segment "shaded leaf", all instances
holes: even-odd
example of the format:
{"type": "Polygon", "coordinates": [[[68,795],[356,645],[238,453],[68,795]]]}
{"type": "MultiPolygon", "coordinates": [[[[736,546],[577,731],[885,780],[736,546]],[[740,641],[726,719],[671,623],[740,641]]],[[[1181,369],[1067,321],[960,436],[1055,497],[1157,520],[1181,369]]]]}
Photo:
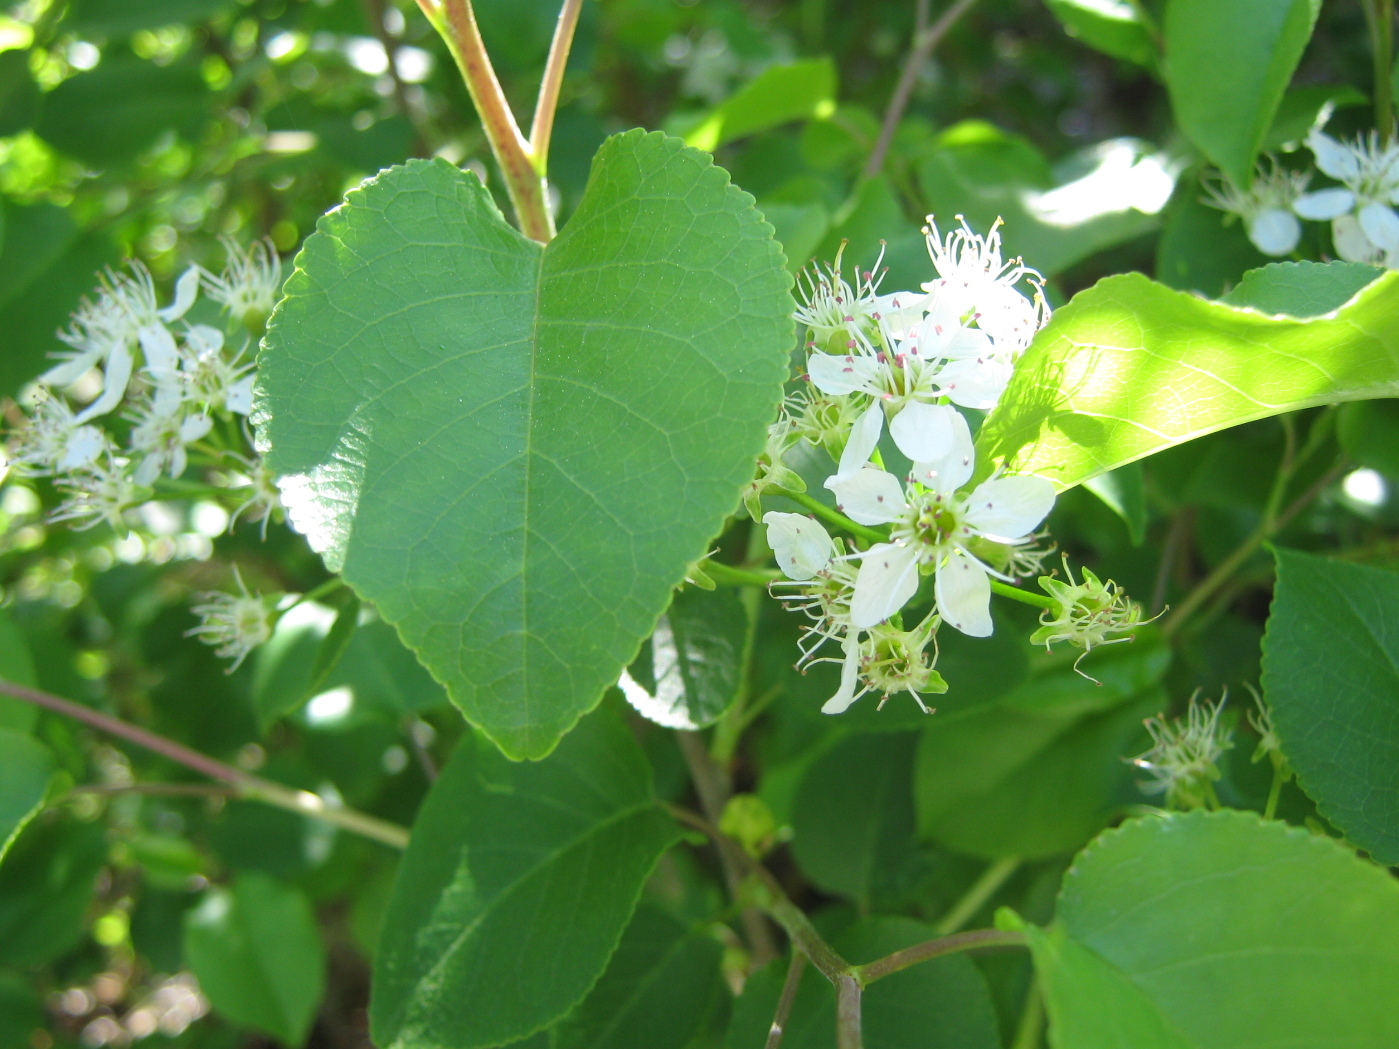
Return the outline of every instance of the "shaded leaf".
{"type": "Polygon", "coordinates": [[[0,965],[36,966],[63,956],[80,942],[98,876],[107,857],[105,833],[101,823],[32,821],[13,843],[0,870],[0,965]]]}
{"type": "Polygon", "coordinates": [[[744,136],[809,117],[827,115],[835,109],[836,69],[830,58],[823,57],[768,67],[722,103],[685,136],[686,144],[709,152],[744,136]]]}
{"type": "Polygon", "coordinates": [[[54,769],[54,762],[49,749],[28,735],[10,729],[0,728],[0,862],[24,826],[42,807],[48,785],[54,769]]]}
{"type": "Polygon", "coordinates": [[[1129,3],[1104,3],[1100,0],[1046,0],[1050,9],[1063,25],[1070,36],[1103,53],[1147,67],[1155,65],[1155,48],[1150,28],[1145,22],[1140,9],[1129,3]]]}
{"type": "Polygon", "coordinates": [[[1283,751],[1302,785],[1323,813],[1355,844],[1385,864],[1399,863],[1399,573],[1280,549],[1276,551],[1278,573],[1274,599],[1263,643],[1263,689],[1283,751]]]}
{"type": "MultiPolygon", "coordinates": [[[[29,643],[6,609],[0,607],[0,679],[32,687],[38,685],[29,643]]],[[[31,730],[38,718],[39,707],[5,696],[0,696],[0,728],[24,732],[31,730]]]]}
{"type": "Polygon", "coordinates": [[[1304,261],[1275,263],[1246,272],[1239,284],[1219,300],[1231,306],[1254,309],[1262,313],[1303,318],[1320,316],[1343,306],[1384,272],[1381,268],[1358,263],[1339,261],[1324,263],[1304,261]]]}
{"type": "Polygon", "coordinates": [[[626,726],[606,709],[581,722],[550,757],[537,763],[512,764],[481,738],[467,734],[423,805],[400,870],[376,956],[370,1016],[375,1043],[389,1049],[435,1046],[468,1049],[509,1043],[555,1022],[586,994],[605,967],[633,911],[643,882],[662,852],[679,838],[678,828],[652,797],[649,766],[626,726]]]}

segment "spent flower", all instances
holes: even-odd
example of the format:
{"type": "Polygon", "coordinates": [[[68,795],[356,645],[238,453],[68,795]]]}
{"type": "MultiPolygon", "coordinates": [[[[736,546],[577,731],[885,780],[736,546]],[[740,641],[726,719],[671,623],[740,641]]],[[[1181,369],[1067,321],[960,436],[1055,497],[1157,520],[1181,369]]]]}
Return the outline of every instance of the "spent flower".
{"type": "Polygon", "coordinates": [[[1031,644],[1043,644],[1050,650],[1055,642],[1065,642],[1084,650],[1073,665],[1078,671],[1080,662],[1094,647],[1130,640],[1132,632],[1144,624],[1141,607],[1127,597],[1114,580],[1101,581],[1090,569],[1082,567],[1082,581],[1075,581],[1067,559],[1063,558],[1065,580],[1046,576],[1039,579],[1039,585],[1055,602],[1055,607],[1041,612],[1040,627],[1030,636],[1031,644]]]}
{"type": "Polygon", "coordinates": [[[235,565],[234,577],[238,587],[238,592],[212,591],[201,594],[202,602],[191,607],[191,612],[199,618],[199,624],[184,633],[214,647],[216,656],[234,660],[225,673],[233,673],[247,656],[271,637],[277,618],[276,607],[279,599],[278,595],[262,595],[249,590],[235,565]]]}
{"type": "Polygon", "coordinates": [[[1297,246],[1301,235],[1301,225],[1294,210],[1310,179],[1310,173],[1289,171],[1270,158],[1270,167],[1258,166],[1250,185],[1242,190],[1226,179],[1203,183],[1206,193],[1205,204],[1241,217],[1250,240],[1262,253],[1276,257],[1289,255],[1297,246]]]}
{"type": "Polygon", "coordinates": [[[1146,719],[1145,725],[1154,742],[1152,748],[1133,760],[1133,764],[1151,774],[1152,779],[1139,785],[1148,794],[1164,794],[1167,805],[1178,808],[1217,807],[1217,799],[1213,785],[1220,777],[1218,761],[1226,751],[1232,748],[1232,729],[1219,723],[1225,703],[1224,697],[1216,703],[1198,702],[1198,693],[1190,699],[1185,719],[1168,719],[1160,717],[1146,719]]]}

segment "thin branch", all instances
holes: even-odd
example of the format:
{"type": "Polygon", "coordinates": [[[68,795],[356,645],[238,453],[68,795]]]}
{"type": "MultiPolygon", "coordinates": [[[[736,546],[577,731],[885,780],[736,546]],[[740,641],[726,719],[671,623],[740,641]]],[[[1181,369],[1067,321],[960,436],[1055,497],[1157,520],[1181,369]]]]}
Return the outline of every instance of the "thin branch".
{"type": "Polygon", "coordinates": [[[894,135],[910,100],[920,70],[953,25],[975,4],[977,0],[958,0],[933,24],[916,36],[913,47],[906,60],[894,92],[885,111],[878,139],[862,174],[865,179],[873,178],[881,171],[894,135]]]}
{"type": "Polygon", "coordinates": [[[837,1049],[862,1049],[861,1012],[861,1001],[862,989],[860,983],[852,976],[841,976],[836,982],[837,1003],[836,1038],[837,1049]]]}
{"type": "Polygon", "coordinates": [[[794,948],[776,1010],[764,1049],[778,1049],[785,1033],[786,1028],[807,962],[807,958],[801,951],[794,948]]]}
{"type": "Polygon", "coordinates": [[[857,973],[861,981],[865,985],[919,963],[950,954],[973,950],[1025,946],[1027,941],[1024,933],[1016,931],[1004,931],[993,928],[959,933],[924,942],[896,952],[874,962],[858,967],[857,973]]]}
{"type": "Polygon", "coordinates": [[[1162,623],[1162,634],[1167,638],[1174,636],[1189,617],[1225,583],[1261,545],[1282,529],[1298,514],[1338,478],[1347,466],[1344,456],[1274,519],[1264,521],[1202,581],[1197,585],[1162,623]]]}
{"type": "Polygon", "coordinates": [[[1026,994],[1025,1002],[1011,1049],[1038,1049],[1041,1041],[1041,1034],[1044,1022],[1044,1010],[1043,999],[1039,986],[1038,978],[1034,978],[1031,982],[1026,994]]]}
{"type": "Polygon", "coordinates": [[[231,786],[207,784],[153,782],[136,782],[127,784],[86,784],[75,786],[68,791],[69,795],[86,795],[115,796],[125,794],[139,794],[157,796],[203,797],[236,797],[239,791],[231,786]]]}
{"type": "Polygon", "coordinates": [[[820,935],[803,912],[790,899],[770,871],[746,852],[739,844],[720,831],[713,824],[697,814],[676,806],[667,806],[668,810],[677,820],[702,832],[711,839],[723,854],[729,855],[735,866],[753,879],[762,894],[762,906],[787,932],[795,947],[801,950],[824,976],[834,983],[841,977],[850,975],[854,970],[820,935]]]}
{"type": "MultiPolygon", "coordinates": [[[[469,0],[444,0],[435,17],[429,16],[448,44],[459,67],[500,167],[522,231],[533,240],[544,243],[552,239],[555,232],[542,178],[536,170],[530,147],[521,133],[491,63],[469,0]]],[[[425,0],[418,1],[427,10],[425,0]]]]}
{"type": "Polygon", "coordinates": [[[564,0],[554,34],[540,87],[529,138],[529,146],[532,151],[535,169],[541,179],[547,175],[547,162],[552,130],[564,75],[583,0],[564,0]]]}
{"type": "Polygon", "coordinates": [[[354,810],[333,806],[318,794],[294,789],[257,777],[135,725],[57,696],[0,679],[0,693],[72,718],[108,734],[124,739],[211,778],[231,785],[239,796],[260,801],[311,817],[400,849],[408,845],[409,832],[406,828],[354,810]]]}
{"type": "Polygon", "coordinates": [[[414,131],[414,155],[419,157],[428,156],[430,152],[428,138],[422,127],[416,111],[409,103],[407,87],[398,69],[398,41],[389,33],[385,24],[385,11],[384,0],[363,0],[364,11],[372,32],[385,51],[396,105],[414,131]]]}
{"type": "MultiPolygon", "coordinates": [[[[731,791],[727,775],[712,759],[701,735],[692,731],[678,731],[677,737],[703,810],[710,825],[717,827],[731,791]]],[[[740,915],[755,968],[776,957],[779,952],[772,930],[760,910],[752,906],[743,906],[740,915]]],[[[751,859],[743,848],[732,842],[734,849],[720,847],[719,856],[730,897],[738,903],[745,865],[737,857],[751,859]]]]}
{"type": "Polygon", "coordinates": [[[1046,610],[1057,610],[1060,604],[1054,599],[1046,595],[1038,594],[1023,588],[1007,584],[994,579],[990,579],[990,585],[993,592],[1021,603],[1046,610]]]}
{"type": "Polygon", "coordinates": [[[1023,861],[1017,856],[998,860],[990,864],[963,895],[935,925],[935,930],[941,937],[955,933],[967,923],[1021,865],[1023,861]]]}
{"type": "Polygon", "coordinates": [[[773,581],[786,578],[780,571],[747,569],[725,564],[708,559],[700,565],[700,570],[716,583],[728,586],[765,588],[773,581]]]}

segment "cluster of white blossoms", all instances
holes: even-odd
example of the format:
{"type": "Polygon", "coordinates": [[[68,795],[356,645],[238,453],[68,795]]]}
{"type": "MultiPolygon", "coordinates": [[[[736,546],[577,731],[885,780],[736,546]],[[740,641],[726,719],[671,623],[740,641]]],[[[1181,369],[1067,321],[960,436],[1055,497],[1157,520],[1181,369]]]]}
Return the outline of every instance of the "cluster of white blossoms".
{"type": "Polygon", "coordinates": [[[281,285],[280,259],[263,243],[246,252],[226,240],[228,264],[220,275],[192,266],[176,282],[172,301],[162,306],[151,273],[139,262],[130,262],[125,271],[106,271],[92,296],[84,300],[59,338],[68,346],[55,365],[38,378],[26,422],[9,436],[7,455],[11,468],[30,476],[50,476],[65,498],[51,517],[83,529],[104,521],[123,531],[126,511],[148,500],[160,477],[181,478],[190,464],[190,449],[207,443],[209,464],[222,466],[250,483],[238,512],[266,516],[275,507],[275,489],[258,481],[261,466],[244,454],[247,439],[219,440],[214,432],[218,421],[244,418],[252,408],[253,338],[270,313],[281,285]],[[188,321],[202,293],[223,309],[207,311],[206,320],[223,319],[223,326],[188,321]]]}
{"type": "MultiPolygon", "coordinates": [[[[852,539],[833,538],[814,517],[776,510],[761,515],[769,543],[787,580],[775,583],[783,601],[812,619],[802,640],[800,666],[822,660],[842,663],[840,688],[821,709],[841,713],[865,693],[909,692],[925,711],[921,694],[947,690],[936,668],[936,632],[942,623],[971,636],[988,636],[993,628],[989,607],[994,579],[1008,584],[1038,572],[1043,555],[1035,533],[1054,504],[1054,487],[1044,478],[991,472],[979,480],[970,426],[959,408],[990,410],[1005,390],[1017,361],[1049,316],[1037,273],[1002,257],[998,224],[983,238],[964,224],[944,238],[929,219],[927,242],[937,276],[917,292],[879,293],[876,273],[856,273],[853,285],[844,278],[840,262],[807,276],[796,318],[808,329],[805,388],[786,402],[745,496],[751,515],[759,517],[761,494],[774,489],[822,512],[783,457],[801,441],[824,448],[838,466],[823,484],[833,494],[837,513],[826,517],[845,525],[852,539]],[[901,620],[926,579],[931,583],[931,607],[910,630],[901,620]],[[878,446],[886,428],[893,444],[910,465],[899,475],[886,468],[878,446]],[[817,655],[827,640],[840,645],[841,657],[817,655]]],[[[1107,631],[1136,625],[1114,590],[1115,618],[1057,632],[1053,640],[1101,643],[1107,631]]],[[[1073,621],[1057,596],[1045,615],[1073,621]]]]}
{"type": "Polygon", "coordinates": [[[1241,216],[1251,241],[1263,253],[1277,257],[1292,254],[1301,238],[1301,220],[1330,221],[1334,250],[1344,260],[1399,269],[1399,216],[1394,206],[1399,204],[1399,142],[1381,139],[1375,132],[1344,143],[1314,128],[1305,140],[1319,170],[1341,185],[1307,192],[1312,173],[1285,170],[1274,161],[1259,169],[1247,190],[1241,190],[1226,182],[1209,187],[1209,204],[1241,216]]]}

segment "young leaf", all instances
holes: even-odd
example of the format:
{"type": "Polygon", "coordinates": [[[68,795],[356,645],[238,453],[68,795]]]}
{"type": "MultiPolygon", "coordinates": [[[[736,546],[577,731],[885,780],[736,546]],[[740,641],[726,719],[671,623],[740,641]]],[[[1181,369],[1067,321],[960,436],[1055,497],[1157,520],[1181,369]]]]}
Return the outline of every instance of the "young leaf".
{"type": "Polygon", "coordinates": [[[28,735],[10,729],[0,728],[0,861],[2,861],[18,833],[41,808],[54,767],[52,755],[46,747],[28,735]]]}
{"type": "MultiPolygon", "coordinates": [[[[1002,1044],[985,978],[966,956],[956,955],[938,958],[883,978],[864,991],[862,1009],[865,1045],[882,1049],[995,1049],[1002,1044]]],[[[832,945],[853,963],[864,964],[938,935],[931,925],[903,917],[872,917],[854,924],[835,937],[832,945]]],[[[772,963],[749,978],[734,1008],[726,1043],[729,1049],[754,1049],[764,1045],[786,970],[786,963],[772,963]]],[[[835,1049],[835,998],[830,983],[809,968],[801,984],[781,1049],[835,1049]]]]}
{"type": "Polygon", "coordinates": [[[1050,1020],[1050,1040],[1055,1049],[1182,1049],[1276,1045],[1391,1045],[1399,1035],[1399,920],[1399,883],[1330,839],[1249,813],[1225,810],[1137,819],[1104,834],[1080,854],[1065,878],[1052,927],[1027,929],[1050,1020]]]}
{"type": "Polygon", "coordinates": [[[1069,35],[1105,54],[1151,68],[1155,63],[1156,54],[1150,26],[1146,22],[1139,6],[1125,2],[1104,2],[1100,0],[1046,0],[1047,4],[1069,35]]]}
{"type": "Polygon", "coordinates": [[[830,58],[822,57],[769,67],[727,99],[685,136],[686,144],[702,150],[711,151],[738,138],[812,116],[828,115],[835,110],[836,70],[830,58]]]}
{"type": "Polygon", "coordinates": [[[1263,643],[1263,688],[1282,747],[1304,790],[1315,800],[1321,813],[1380,863],[1399,864],[1399,573],[1278,549],[1276,592],[1263,643]]]}
{"type": "Polygon", "coordinates": [[[685,1049],[725,992],[719,967],[723,949],[717,938],[687,929],[682,923],[658,909],[642,903],[631,920],[608,967],[588,997],[554,1030],[553,1049],[685,1049]]]}
{"type": "Polygon", "coordinates": [[[606,965],[632,913],[643,882],[662,852],[679,838],[678,828],[654,801],[647,762],[627,727],[608,709],[583,720],[548,759],[515,765],[475,735],[467,734],[422,807],[394,889],[376,959],[370,1017],[375,1043],[387,1049],[472,1049],[509,1043],[555,1022],[586,994],[606,965]]]}
{"type": "Polygon", "coordinates": [[[261,1030],[292,1046],[303,1045],[325,988],[325,955],[312,909],[302,893],[261,873],[242,873],[230,889],[212,889],[199,906],[187,913],[184,922],[184,957],[214,1009],[232,1021],[261,1030]]]}
{"type": "Polygon", "coordinates": [[[1177,123],[1208,158],[1242,188],[1250,184],[1254,162],[1277,109],[1310,36],[1320,8],[1320,0],[1173,0],[1166,5],[1164,23],[1166,79],[1177,123]]]}
{"type": "Polygon", "coordinates": [[[1145,638],[1097,651],[1085,660],[1084,669],[1103,682],[1099,686],[1065,666],[1035,678],[993,704],[936,719],[924,730],[917,758],[915,796],[921,834],[951,848],[987,858],[1052,856],[1078,848],[1105,825],[1114,811],[1135,795],[1130,767],[1124,763],[1142,733],[1141,720],[1164,709],[1168,700],[1158,683],[1169,665],[1170,651],[1145,638]]]}
{"type": "Polygon", "coordinates": [[[544,248],[509,227],[475,177],[439,160],[392,169],[353,193],[307,240],[261,356],[257,416],[292,519],[331,566],[393,623],[467,716],[513,757],[541,758],[617,678],[668,603],[671,591],[735,505],[781,394],[792,337],[790,280],[766,222],[709,158],[665,136],[635,132],[613,137],[599,150],[582,204],[560,236],[544,248]]]}
{"type": "Polygon", "coordinates": [[[1399,274],[1385,273],[1335,312],[1310,319],[1267,316],[1174,291],[1134,273],[1106,278],[1059,310],[1022,359],[1007,390],[978,435],[979,463],[1003,460],[1009,472],[1040,474],[1063,490],[1152,453],[1224,428],[1310,406],[1399,394],[1399,274]]]}

